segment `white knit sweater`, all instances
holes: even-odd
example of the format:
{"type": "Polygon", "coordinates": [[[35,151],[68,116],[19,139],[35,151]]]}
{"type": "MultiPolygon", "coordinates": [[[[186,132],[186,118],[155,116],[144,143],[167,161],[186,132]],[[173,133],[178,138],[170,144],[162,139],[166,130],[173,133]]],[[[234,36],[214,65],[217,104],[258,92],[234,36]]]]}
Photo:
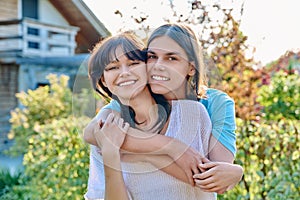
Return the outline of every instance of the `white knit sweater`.
{"type": "MultiPolygon", "coordinates": [[[[137,200],[152,200],[157,199],[188,200],[201,199],[205,200],[216,199],[215,193],[207,193],[196,187],[193,187],[159,170],[149,163],[143,162],[139,162],[137,163],[122,163],[122,167],[125,184],[132,199],[137,200]]],[[[172,108],[169,125],[166,134],[166,136],[172,137],[186,143],[205,155],[208,153],[209,139],[211,132],[211,123],[206,110],[202,104],[195,101],[185,100],[172,101],[172,108]]],[[[103,162],[102,158],[97,151],[97,147],[93,146],[91,148],[90,163],[90,171],[88,183],[88,190],[84,197],[87,199],[103,199],[104,197],[105,186],[103,162]]]]}

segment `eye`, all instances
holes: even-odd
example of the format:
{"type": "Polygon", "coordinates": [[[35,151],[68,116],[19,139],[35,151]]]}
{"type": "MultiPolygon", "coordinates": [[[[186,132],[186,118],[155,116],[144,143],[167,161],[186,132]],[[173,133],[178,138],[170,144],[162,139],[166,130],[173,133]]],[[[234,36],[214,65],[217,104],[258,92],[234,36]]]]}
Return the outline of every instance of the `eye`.
{"type": "Polygon", "coordinates": [[[128,66],[133,66],[138,65],[142,62],[138,61],[133,61],[129,63],[128,66]]]}
{"type": "Polygon", "coordinates": [[[115,65],[109,65],[111,64],[107,65],[107,68],[106,66],[105,71],[108,71],[117,70],[119,67],[115,65]]]}
{"type": "Polygon", "coordinates": [[[177,58],[173,56],[169,56],[168,59],[170,61],[179,60],[177,58]]]}
{"type": "Polygon", "coordinates": [[[157,56],[153,54],[147,54],[147,60],[152,59],[157,59],[157,56]]]}

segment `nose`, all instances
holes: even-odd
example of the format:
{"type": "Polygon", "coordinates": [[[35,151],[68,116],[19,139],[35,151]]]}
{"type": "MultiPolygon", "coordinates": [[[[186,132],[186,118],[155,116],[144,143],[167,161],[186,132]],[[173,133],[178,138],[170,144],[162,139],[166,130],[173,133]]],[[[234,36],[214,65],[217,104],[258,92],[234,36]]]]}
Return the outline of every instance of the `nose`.
{"type": "Polygon", "coordinates": [[[126,65],[122,65],[121,68],[120,75],[118,76],[122,77],[126,77],[130,75],[130,71],[128,66],[126,65]]]}
{"type": "Polygon", "coordinates": [[[161,71],[165,70],[165,67],[162,59],[160,58],[158,58],[156,62],[152,64],[154,65],[152,66],[154,70],[158,70],[161,71]]]}

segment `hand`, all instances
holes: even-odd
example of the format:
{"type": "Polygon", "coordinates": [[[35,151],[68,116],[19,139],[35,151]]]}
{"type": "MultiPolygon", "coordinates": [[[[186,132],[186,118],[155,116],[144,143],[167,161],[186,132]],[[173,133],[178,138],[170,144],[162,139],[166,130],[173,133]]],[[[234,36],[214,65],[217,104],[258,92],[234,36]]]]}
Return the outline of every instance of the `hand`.
{"type": "Polygon", "coordinates": [[[185,150],[185,151],[181,153],[180,157],[176,159],[173,158],[178,166],[184,171],[188,179],[190,184],[195,187],[195,183],[193,178],[193,174],[199,174],[199,167],[198,169],[199,164],[203,162],[203,158],[205,161],[205,158],[198,152],[191,147],[190,147],[185,150]]]}
{"type": "Polygon", "coordinates": [[[200,174],[195,174],[193,177],[195,181],[197,187],[201,188],[203,191],[208,192],[216,192],[220,194],[224,193],[227,189],[231,188],[237,184],[241,179],[243,174],[243,170],[241,166],[224,162],[207,162],[203,164],[199,164],[200,171],[204,171],[200,174]]]}
{"type": "Polygon", "coordinates": [[[97,115],[93,118],[83,130],[83,137],[84,141],[95,146],[97,146],[99,147],[95,138],[94,133],[99,131],[99,120],[101,120],[105,121],[105,120],[110,113],[113,112],[112,110],[108,109],[101,109],[97,115]]]}
{"type": "Polygon", "coordinates": [[[129,127],[129,123],[124,123],[123,119],[117,116],[112,113],[110,113],[107,118],[104,124],[101,120],[99,124],[98,130],[95,129],[95,137],[97,141],[97,142],[102,148],[108,146],[113,147],[119,149],[123,143],[125,139],[125,137],[129,127]]]}

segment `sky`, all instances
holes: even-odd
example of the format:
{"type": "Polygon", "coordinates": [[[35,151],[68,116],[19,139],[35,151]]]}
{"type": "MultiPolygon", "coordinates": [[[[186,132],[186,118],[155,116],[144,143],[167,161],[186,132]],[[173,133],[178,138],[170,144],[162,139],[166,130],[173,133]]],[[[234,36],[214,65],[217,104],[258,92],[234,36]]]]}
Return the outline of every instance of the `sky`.
{"type": "MultiPolygon", "coordinates": [[[[244,2],[244,9],[241,21],[240,29],[248,38],[247,43],[256,49],[254,56],[255,60],[262,63],[262,65],[266,64],[277,59],[287,51],[289,50],[300,51],[300,25],[299,21],[300,17],[300,0],[237,0],[233,2],[239,4],[244,2]]],[[[128,0],[124,1],[116,0],[83,0],[111,33],[114,34],[121,28],[128,28],[135,29],[137,26],[129,16],[134,15],[139,16],[142,11],[149,16],[147,24],[151,27],[157,27],[163,23],[163,17],[170,17],[172,13],[169,9],[168,0],[128,0]],[[123,18],[113,13],[118,9],[123,13],[123,18]],[[133,10],[134,5],[138,9],[133,10]]],[[[174,3],[178,9],[181,8],[181,12],[188,12],[183,0],[174,0],[174,3]]],[[[220,0],[230,4],[232,0],[220,0]]]]}

